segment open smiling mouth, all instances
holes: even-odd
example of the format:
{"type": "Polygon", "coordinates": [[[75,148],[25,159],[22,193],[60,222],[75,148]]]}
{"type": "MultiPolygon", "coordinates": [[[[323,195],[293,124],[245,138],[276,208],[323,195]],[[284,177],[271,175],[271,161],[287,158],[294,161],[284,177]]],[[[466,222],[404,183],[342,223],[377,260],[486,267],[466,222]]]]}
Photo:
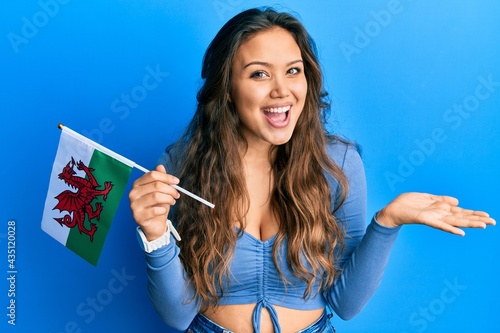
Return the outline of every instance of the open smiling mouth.
{"type": "Polygon", "coordinates": [[[267,108],[262,110],[264,115],[265,115],[266,119],[271,126],[277,128],[282,128],[287,126],[289,122],[290,118],[289,116],[291,108],[290,104],[287,106],[272,108],[267,108]]]}

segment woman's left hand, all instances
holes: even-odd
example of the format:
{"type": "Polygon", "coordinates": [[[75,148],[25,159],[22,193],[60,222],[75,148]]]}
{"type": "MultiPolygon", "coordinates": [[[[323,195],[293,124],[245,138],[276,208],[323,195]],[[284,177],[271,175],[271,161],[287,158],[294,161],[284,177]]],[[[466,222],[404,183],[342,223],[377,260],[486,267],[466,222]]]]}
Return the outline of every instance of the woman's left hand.
{"type": "Polygon", "coordinates": [[[465,232],[461,228],[486,228],[487,225],[495,225],[496,221],[490,217],[486,212],[466,209],[459,207],[457,198],[447,196],[441,196],[424,193],[419,193],[412,192],[401,194],[392,201],[377,214],[377,221],[382,225],[389,227],[394,227],[406,224],[422,224],[454,234],[464,236],[465,232]]]}

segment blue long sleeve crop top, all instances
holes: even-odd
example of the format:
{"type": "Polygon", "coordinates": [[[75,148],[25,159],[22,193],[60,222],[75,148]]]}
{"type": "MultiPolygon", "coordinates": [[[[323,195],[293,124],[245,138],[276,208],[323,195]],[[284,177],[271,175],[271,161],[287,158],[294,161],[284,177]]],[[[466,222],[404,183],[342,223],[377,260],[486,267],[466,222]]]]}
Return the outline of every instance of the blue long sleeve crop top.
{"type": "MultiPolygon", "coordinates": [[[[315,294],[306,299],[302,298],[307,284],[294,276],[287,264],[286,253],[286,240],[280,251],[278,262],[282,273],[289,283],[285,284],[279,275],[272,259],[272,248],[276,237],[262,241],[244,232],[237,241],[230,269],[231,281],[221,300],[221,305],[238,304],[255,304],[253,319],[254,331],[259,333],[260,317],[264,308],[269,311],[276,332],[280,332],[277,314],[274,308],[276,306],[307,310],[329,307],[340,317],[346,320],[352,318],[362,310],[379,285],[399,228],[388,228],[381,225],[373,217],[370,224],[366,228],[366,181],[362,161],[357,151],[344,143],[337,142],[328,146],[327,151],[330,158],[342,168],[347,177],[349,187],[346,199],[342,205],[334,214],[345,231],[345,247],[337,264],[342,270],[334,284],[329,290],[315,294]]],[[[146,255],[149,295],[157,311],[168,325],[179,330],[186,330],[199,311],[200,305],[198,301],[186,302],[194,294],[179,258],[179,249],[173,238],[170,244],[146,255]]],[[[325,173],[331,190],[332,200],[332,211],[339,193],[338,182],[332,177],[325,173]]],[[[168,168],[168,157],[164,154],[160,160],[168,168]]]]}

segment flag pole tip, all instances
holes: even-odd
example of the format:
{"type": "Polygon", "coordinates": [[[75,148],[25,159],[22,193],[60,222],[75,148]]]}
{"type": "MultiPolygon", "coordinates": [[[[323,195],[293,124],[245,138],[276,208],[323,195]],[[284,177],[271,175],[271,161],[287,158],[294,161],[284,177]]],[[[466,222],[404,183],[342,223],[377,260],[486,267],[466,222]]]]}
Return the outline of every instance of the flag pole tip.
{"type": "Polygon", "coordinates": [[[58,126],[58,128],[62,130],[62,129],[64,125],[61,123],[59,123],[58,126]]]}

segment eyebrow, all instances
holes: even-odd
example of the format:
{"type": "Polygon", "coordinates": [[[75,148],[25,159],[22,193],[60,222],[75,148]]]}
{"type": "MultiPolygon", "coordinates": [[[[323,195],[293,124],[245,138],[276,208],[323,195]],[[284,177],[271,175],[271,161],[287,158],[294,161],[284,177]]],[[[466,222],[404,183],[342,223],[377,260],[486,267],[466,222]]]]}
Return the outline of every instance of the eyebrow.
{"type": "MultiPolygon", "coordinates": [[[[247,64],[243,67],[244,69],[252,65],[259,65],[267,67],[273,67],[273,65],[267,62],[259,61],[253,61],[247,64]]],[[[302,59],[298,59],[290,62],[286,64],[286,68],[287,67],[296,63],[302,62],[303,64],[303,60],[302,59]]]]}

